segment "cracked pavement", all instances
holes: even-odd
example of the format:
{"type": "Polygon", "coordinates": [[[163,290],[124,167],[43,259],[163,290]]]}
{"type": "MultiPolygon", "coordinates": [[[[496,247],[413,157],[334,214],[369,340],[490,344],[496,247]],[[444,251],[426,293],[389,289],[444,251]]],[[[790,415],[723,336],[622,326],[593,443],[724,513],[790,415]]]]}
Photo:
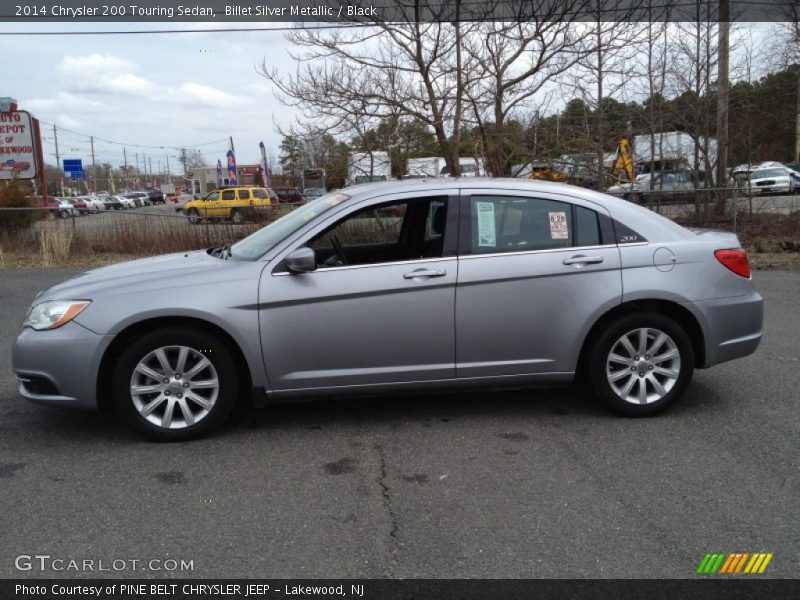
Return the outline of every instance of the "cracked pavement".
{"type": "MultiPolygon", "coordinates": [[[[198,577],[437,577],[690,577],[707,551],[762,551],[776,554],[765,576],[794,577],[800,556],[797,458],[800,447],[800,320],[797,309],[800,271],[763,271],[754,274],[755,284],[767,300],[765,340],[755,356],[697,373],[683,401],[659,418],[634,420],[611,416],[579,392],[570,390],[490,392],[324,401],[237,411],[228,427],[210,439],[164,446],[139,439],[111,416],[34,406],[16,397],[9,350],[25,310],[37,291],[75,273],[61,270],[0,271],[0,486],[1,576],[81,576],[77,573],[20,573],[13,568],[16,554],[44,553],[63,558],[181,558],[194,560],[194,571],[172,575],[198,577]]],[[[122,572],[103,576],[169,576],[164,573],[122,572]]]]}

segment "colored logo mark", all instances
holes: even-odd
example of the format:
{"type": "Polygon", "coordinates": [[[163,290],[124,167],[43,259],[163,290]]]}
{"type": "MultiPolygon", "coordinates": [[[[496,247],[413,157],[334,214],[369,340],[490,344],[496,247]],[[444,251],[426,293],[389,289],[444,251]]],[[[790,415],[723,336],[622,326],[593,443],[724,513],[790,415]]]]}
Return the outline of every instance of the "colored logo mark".
{"type": "Polygon", "coordinates": [[[737,553],[706,553],[703,559],[697,569],[697,574],[759,574],[763,573],[773,557],[773,553],[754,553],[741,552],[737,553]]]}

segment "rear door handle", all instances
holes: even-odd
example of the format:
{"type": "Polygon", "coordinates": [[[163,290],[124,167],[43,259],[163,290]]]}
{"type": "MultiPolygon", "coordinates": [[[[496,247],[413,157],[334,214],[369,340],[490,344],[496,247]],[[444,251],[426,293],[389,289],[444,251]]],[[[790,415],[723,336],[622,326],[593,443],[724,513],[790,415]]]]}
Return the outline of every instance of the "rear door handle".
{"type": "Polygon", "coordinates": [[[418,269],[408,273],[403,274],[404,279],[429,278],[438,277],[442,277],[446,275],[446,271],[443,269],[427,270],[429,269],[418,269]]]}
{"type": "Polygon", "coordinates": [[[594,256],[576,255],[571,257],[564,260],[563,263],[565,265],[573,265],[580,266],[588,264],[597,264],[603,262],[603,256],[594,256]]]}

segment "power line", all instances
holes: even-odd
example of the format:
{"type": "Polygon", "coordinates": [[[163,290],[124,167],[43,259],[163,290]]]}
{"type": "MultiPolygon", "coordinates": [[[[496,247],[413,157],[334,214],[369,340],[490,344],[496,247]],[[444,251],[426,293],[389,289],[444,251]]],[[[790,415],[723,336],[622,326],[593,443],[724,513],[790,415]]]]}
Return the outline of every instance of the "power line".
{"type": "MultiPolygon", "coordinates": [[[[179,150],[182,148],[192,148],[210,145],[228,141],[228,137],[201,143],[193,144],[186,144],[173,146],[169,145],[148,145],[122,142],[111,140],[61,127],[58,129],[87,138],[94,138],[95,140],[110,144],[128,147],[168,150],[179,150]]],[[[50,126],[57,125],[40,119],[40,122],[50,126]]]]}

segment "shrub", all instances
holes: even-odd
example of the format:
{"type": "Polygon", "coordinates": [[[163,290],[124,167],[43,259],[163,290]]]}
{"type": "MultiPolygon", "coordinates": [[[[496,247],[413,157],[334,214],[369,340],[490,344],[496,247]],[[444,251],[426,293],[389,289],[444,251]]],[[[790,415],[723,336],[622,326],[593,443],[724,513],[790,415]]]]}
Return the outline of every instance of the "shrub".
{"type": "MultiPolygon", "coordinates": [[[[9,236],[23,230],[29,229],[36,219],[35,211],[4,211],[0,210],[0,232],[9,236]]],[[[11,181],[0,183],[0,209],[5,208],[19,208],[31,206],[30,204],[25,187],[19,180],[12,180],[11,181]]]]}

